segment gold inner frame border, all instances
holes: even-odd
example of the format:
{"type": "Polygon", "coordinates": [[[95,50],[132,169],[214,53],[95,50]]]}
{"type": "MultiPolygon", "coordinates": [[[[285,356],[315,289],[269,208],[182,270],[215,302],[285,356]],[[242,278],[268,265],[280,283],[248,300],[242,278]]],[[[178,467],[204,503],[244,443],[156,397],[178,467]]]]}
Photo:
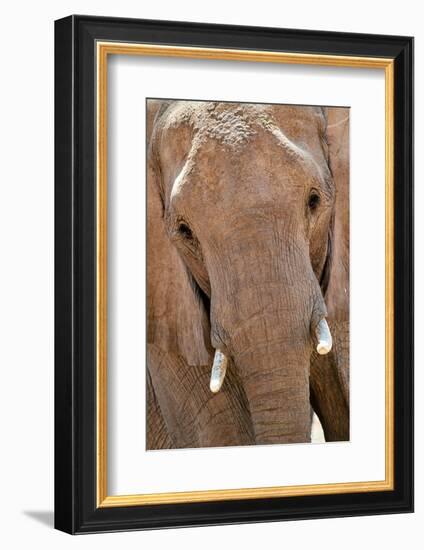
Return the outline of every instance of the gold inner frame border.
{"type": "Polygon", "coordinates": [[[314,495],[385,491],[394,490],[394,260],[394,60],[390,58],[381,58],[225,49],[96,41],[97,87],[96,91],[97,111],[96,187],[97,193],[96,223],[97,241],[96,268],[97,280],[96,311],[97,315],[96,358],[97,404],[96,417],[96,439],[97,507],[140,506],[144,505],[201,502],[314,495]],[[385,358],[385,480],[321,484],[265,487],[122,495],[109,496],[107,492],[107,185],[107,64],[109,55],[127,55],[225,60],[359,68],[384,69],[385,73],[385,358]]]}

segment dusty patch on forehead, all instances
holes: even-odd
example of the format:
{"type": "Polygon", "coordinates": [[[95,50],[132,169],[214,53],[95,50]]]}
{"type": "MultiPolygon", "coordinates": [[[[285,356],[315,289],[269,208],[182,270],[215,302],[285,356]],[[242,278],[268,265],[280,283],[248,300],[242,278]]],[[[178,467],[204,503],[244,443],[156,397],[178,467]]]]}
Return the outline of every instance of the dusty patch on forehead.
{"type": "MultiPolygon", "coordinates": [[[[166,126],[177,128],[182,125],[190,128],[193,133],[191,150],[187,158],[192,157],[207,144],[213,141],[224,146],[227,151],[232,151],[237,154],[256,138],[263,139],[267,134],[272,140],[292,161],[309,164],[316,164],[315,160],[307,148],[291,140],[281,127],[274,115],[274,110],[279,107],[262,104],[248,104],[200,101],[182,101],[176,103],[168,118],[166,126]]],[[[293,117],[291,111],[287,116],[288,124],[293,117]]],[[[303,111],[297,116],[308,114],[310,118],[311,113],[303,111]]],[[[310,123],[317,121],[311,119],[310,123]]]]}
{"type": "Polygon", "coordinates": [[[239,104],[229,104],[223,103],[207,102],[197,111],[193,121],[193,125],[196,132],[197,139],[202,142],[211,139],[235,149],[243,148],[257,132],[254,126],[254,121],[250,115],[249,110],[239,104]]]}

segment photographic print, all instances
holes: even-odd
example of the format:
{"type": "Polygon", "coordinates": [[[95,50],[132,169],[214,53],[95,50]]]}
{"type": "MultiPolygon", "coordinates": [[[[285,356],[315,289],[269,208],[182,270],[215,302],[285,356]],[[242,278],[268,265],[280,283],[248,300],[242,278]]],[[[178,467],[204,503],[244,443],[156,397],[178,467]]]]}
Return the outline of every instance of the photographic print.
{"type": "Polygon", "coordinates": [[[213,101],[147,99],[147,403],[146,450],[349,441],[349,107],[217,102],[213,101]]]}

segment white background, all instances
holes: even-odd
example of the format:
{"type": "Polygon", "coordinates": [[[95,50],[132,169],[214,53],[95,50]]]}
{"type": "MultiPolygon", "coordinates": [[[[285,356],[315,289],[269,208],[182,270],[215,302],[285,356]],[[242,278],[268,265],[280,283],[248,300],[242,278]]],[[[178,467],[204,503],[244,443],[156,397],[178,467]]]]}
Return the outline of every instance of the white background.
{"type": "Polygon", "coordinates": [[[2,7],[2,68],[0,114],[2,160],[0,164],[0,257],[2,261],[0,276],[0,362],[2,377],[0,388],[1,448],[0,459],[0,541],[5,548],[103,548],[197,548],[274,546],[288,548],[350,549],[379,547],[389,549],[422,547],[424,514],[423,438],[424,402],[421,395],[424,382],[422,347],[416,348],[416,463],[416,514],[410,515],[352,518],[242,526],[234,526],[78,537],[74,538],[52,530],[53,477],[53,20],[71,13],[88,13],[102,15],[155,18],[376,33],[416,35],[416,151],[416,203],[418,207],[416,226],[416,312],[416,337],[419,345],[424,331],[424,297],[421,282],[424,277],[423,235],[424,219],[418,210],[424,201],[422,151],[424,147],[423,114],[424,80],[424,31],[418,1],[373,3],[363,0],[343,5],[331,1],[282,3],[272,1],[233,3],[223,0],[207,4],[196,1],[141,3],[124,0],[84,1],[17,2],[2,7]]]}
{"type": "Polygon", "coordinates": [[[109,268],[108,393],[109,420],[108,437],[108,495],[240,488],[382,480],[385,475],[384,430],[385,306],[385,98],[384,70],[312,67],[220,61],[113,56],[108,67],[109,88],[108,225],[109,268]],[[315,445],[274,445],[250,447],[178,450],[145,452],[145,194],[145,97],[167,97],[308,104],[350,106],[351,181],[350,186],[351,256],[351,438],[350,442],[315,445]],[[220,471],[219,477],[205,475],[211,471],[220,471]],[[254,464],[266,464],[266,468],[255,468],[254,464]]]}

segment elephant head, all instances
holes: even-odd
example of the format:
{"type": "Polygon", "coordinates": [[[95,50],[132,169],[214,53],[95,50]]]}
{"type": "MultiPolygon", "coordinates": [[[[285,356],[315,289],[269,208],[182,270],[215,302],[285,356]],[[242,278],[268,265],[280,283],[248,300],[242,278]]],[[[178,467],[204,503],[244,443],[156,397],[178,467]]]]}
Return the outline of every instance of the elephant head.
{"type": "Polygon", "coordinates": [[[208,364],[211,370],[210,389],[218,393],[227,371],[237,373],[247,401],[254,441],[261,444],[309,441],[311,423],[309,382],[311,358],[329,353],[332,346],[325,296],[329,286],[334,250],[336,187],[331,169],[326,109],[301,106],[179,101],[165,102],[150,101],[148,107],[148,131],[151,136],[148,154],[148,341],[158,348],[175,353],[193,368],[208,364]]]}

